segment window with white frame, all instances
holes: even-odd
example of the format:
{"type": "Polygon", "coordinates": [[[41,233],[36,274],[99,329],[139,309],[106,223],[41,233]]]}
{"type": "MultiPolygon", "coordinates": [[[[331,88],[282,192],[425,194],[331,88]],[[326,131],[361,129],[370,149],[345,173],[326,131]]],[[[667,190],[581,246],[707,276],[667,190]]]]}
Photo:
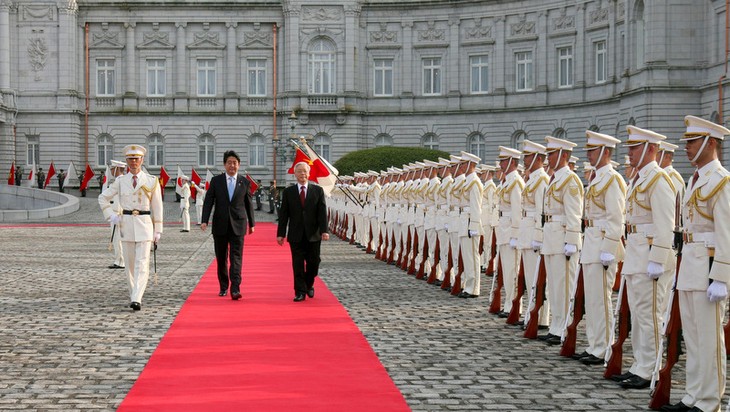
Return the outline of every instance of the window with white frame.
{"type": "Polygon", "coordinates": [[[197,59],[197,96],[216,96],[216,59],[197,59]]]}
{"type": "Polygon", "coordinates": [[[310,94],[332,94],[335,92],[336,54],[335,46],[331,41],[324,39],[317,39],[310,45],[308,57],[308,69],[309,73],[308,80],[308,89],[310,94]]]}
{"type": "Polygon", "coordinates": [[[145,155],[145,160],[148,166],[162,166],[164,163],[164,142],[162,136],[158,135],[153,135],[149,137],[148,144],[148,149],[146,157],[145,155]]]}
{"type": "Polygon", "coordinates": [[[374,59],[374,88],[373,92],[374,96],[393,96],[393,59],[374,59]]]}
{"type": "Polygon", "coordinates": [[[147,96],[152,97],[161,97],[166,95],[166,63],[165,59],[146,59],[147,67],[147,96]]]}
{"type": "Polygon", "coordinates": [[[330,157],[330,153],[331,139],[330,137],[324,134],[320,134],[315,137],[313,145],[314,150],[318,153],[320,157],[328,161],[329,161],[330,157]]]}
{"type": "Polygon", "coordinates": [[[257,59],[247,59],[248,73],[248,96],[266,96],[266,59],[257,58],[257,59]]]}
{"type": "Polygon", "coordinates": [[[97,85],[96,95],[102,97],[115,95],[115,60],[110,58],[96,59],[97,85]]]}
{"type": "Polygon", "coordinates": [[[198,143],[198,162],[199,166],[210,167],[215,166],[215,142],[213,137],[209,135],[204,135],[199,138],[198,143]]]}
{"type": "Polygon", "coordinates": [[[103,134],[98,137],[97,142],[97,166],[102,167],[108,164],[113,157],[113,140],[111,136],[106,134],[103,134]]]}
{"type": "Polygon", "coordinates": [[[425,58],[422,60],[423,70],[423,78],[422,80],[423,86],[422,90],[424,95],[441,95],[441,58],[435,57],[430,58],[425,58]]]}
{"type": "Polygon", "coordinates": [[[595,55],[595,79],[596,83],[603,83],[607,81],[607,55],[606,40],[600,41],[594,43],[595,55]]]}
{"type": "Polygon", "coordinates": [[[558,48],[558,86],[561,88],[571,87],[573,84],[573,46],[567,46],[558,48]]]}
{"type": "Polygon", "coordinates": [[[486,152],[487,146],[485,137],[480,133],[476,132],[471,135],[469,139],[468,146],[468,151],[473,154],[478,156],[482,159],[486,159],[486,152]]]}
{"type": "Polygon", "coordinates": [[[375,147],[392,146],[393,144],[393,140],[391,136],[385,133],[381,133],[375,137],[375,147]]]}
{"type": "Polygon", "coordinates": [[[533,89],[533,57],[531,51],[526,51],[524,52],[519,52],[515,54],[516,68],[516,91],[529,91],[533,89]]]}
{"type": "Polygon", "coordinates": [[[471,87],[470,89],[472,94],[480,94],[488,92],[488,76],[489,64],[487,55],[470,56],[471,87]]]}
{"type": "Polygon", "coordinates": [[[40,159],[39,136],[27,136],[27,165],[30,166],[39,164],[40,159]]]}
{"type": "Polygon", "coordinates": [[[438,150],[439,148],[439,143],[438,138],[436,135],[432,133],[427,133],[429,134],[424,135],[422,139],[422,146],[425,148],[434,150],[438,150]]]}
{"type": "Polygon", "coordinates": [[[265,156],[265,140],[263,136],[259,135],[255,135],[250,137],[249,142],[249,166],[253,167],[266,165],[265,156]]]}

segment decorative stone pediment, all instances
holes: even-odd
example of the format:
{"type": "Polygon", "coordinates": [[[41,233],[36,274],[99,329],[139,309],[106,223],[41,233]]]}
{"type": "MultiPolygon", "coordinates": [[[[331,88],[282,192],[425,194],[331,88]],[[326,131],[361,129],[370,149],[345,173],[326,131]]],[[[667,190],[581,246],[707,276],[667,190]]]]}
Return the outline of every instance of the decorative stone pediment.
{"type": "Polygon", "coordinates": [[[120,49],[121,49],[125,46],[119,41],[119,33],[104,31],[100,33],[92,33],[92,39],[90,47],[93,48],[120,49]]]}
{"type": "Polygon", "coordinates": [[[370,43],[379,44],[396,44],[398,41],[398,31],[389,31],[387,28],[387,23],[380,23],[380,30],[376,31],[370,31],[368,39],[370,43]]]}
{"type": "Polygon", "coordinates": [[[440,43],[444,43],[447,41],[446,36],[446,30],[437,28],[435,22],[431,21],[427,23],[427,28],[422,30],[417,30],[417,42],[440,43]]]}
{"type": "Polygon", "coordinates": [[[239,48],[272,48],[273,38],[271,32],[251,31],[245,31],[244,34],[244,40],[243,44],[239,45],[239,48]]]}
{"type": "Polygon", "coordinates": [[[343,12],[342,8],[334,6],[330,7],[322,6],[302,6],[302,20],[312,22],[340,22],[343,18],[343,12]]]}
{"type": "Polygon", "coordinates": [[[169,41],[169,33],[159,32],[156,31],[152,32],[143,34],[143,42],[137,47],[140,49],[173,49],[174,45],[169,41]]]}
{"type": "Polygon", "coordinates": [[[608,24],[609,14],[609,8],[601,8],[603,9],[594,10],[589,13],[589,17],[588,24],[589,27],[595,26],[604,25],[608,24]]]}
{"type": "Polygon", "coordinates": [[[511,24],[510,27],[510,37],[525,37],[532,36],[536,35],[536,22],[523,20],[519,22],[511,24]]]}
{"type": "Polygon", "coordinates": [[[42,4],[29,4],[21,5],[19,9],[19,21],[30,22],[50,22],[57,21],[57,13],[55,5],[46,3],[46,4],[40,3],[42,4]]]}
{"type": "Polygon", "coordinates": [[[470,41],[478,41],[491,40],[491,35],[492,27],[484,24],[483,19],[476,19],[473,26],[465,28],[464,36],[465,40],[470,41]]]}
{"type": "Polygon", "coordinates": [[[573,15],[569,16],[565,16],[557,17],[552,20],[553,26],[553,31],[558,32],[575,30],[575,19],[573,15]]]}
{"type": "Polygon", "coordinates": [[[207,31],[203,32],[194,34],[194,42],[187,46],[190,49],[224,49],[225,45],[219,41],[219,33],[211,33],[207,31]]]}

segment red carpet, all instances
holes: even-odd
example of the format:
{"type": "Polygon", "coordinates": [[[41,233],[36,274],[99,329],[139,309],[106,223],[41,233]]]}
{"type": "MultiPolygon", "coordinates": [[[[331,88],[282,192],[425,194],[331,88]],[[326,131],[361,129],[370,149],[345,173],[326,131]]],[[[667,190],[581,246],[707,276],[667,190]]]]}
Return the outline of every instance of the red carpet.
{"type": "Polygon", "coordinates": [[[233,411],[409,411],[409,407],[359,330],[337,300],[318,278],[315,284],[316,298],[293,303],[293,281],[288,243],[280,247],[275,243],[275,225],[259,223],[254,234],[245,237],[242,297],[241,302],[217,296],[218,285],[214,260],[186,302],[136,382],[120,406],[118,411],[233,411]]]}

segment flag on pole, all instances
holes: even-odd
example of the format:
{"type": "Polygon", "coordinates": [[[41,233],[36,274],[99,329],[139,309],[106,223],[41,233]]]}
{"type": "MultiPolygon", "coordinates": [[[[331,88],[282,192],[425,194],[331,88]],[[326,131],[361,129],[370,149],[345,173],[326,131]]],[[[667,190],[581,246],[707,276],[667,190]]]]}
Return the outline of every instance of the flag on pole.
{"type": "Polygon", "coordinates": [[[178,165],[177,169],[176,184],[175,192],[179,195],[182,196],[182,176],[184,175],[180,166],[178,165]]]}
{"type": "Polygon", "coordinates": [[[101,190],[102,192],[106,190],[111,183],[113,178],[112,176],[110,167],[107,164],[102,181],[102,186],[101,190]]]}
{"type": "Polygon", "coordinates": [[[210,182],[213,177],[213,175],[211,171],[207,169],[206,175],[205,186],[206,192],[209,188],[210,182]]]}
{"type": "MultiPolygon", "coordinates": [[[[199,174],[196,172],[194,168],[192,168],[191,177],[191,181],[197,186],[199,186],[201,182],[201,178],[199,174]]],[[[195,186],[191,186],[191,196],[193,200],[196,200],[197,189],[195,189],[195,186]]]]}
{"type": "Polygon", "coordinates": [[[36,174],[36,167],[35,163],[33,163],[28,175],[27,180],[30,182],[29,187],[37,187],[37,183],[35,178],[36,174]]]}
{"type": "Polygon", "coordinates": [[[10,171],[7,182],[8,182],[8,185],[15,185],[15,162],[13,161],[11,165],[10,171]]]}
{"type": "Polygon", "coordinates": [[[160,171],[159,177],[160,179],[160,184],[163,190],[170,179],[169,175],[164,168],[164,166],[161,166],[160,171]]]}
{"type": "Polygon", "coordinates": [[[44,184],[44,188],[49,186],[51,178],[56,174],[56,173],[53,161],[51,161],[46,178],[44,184]]]}
{"type": "Polygon", "coordinates": [[[304,146],[308,156],[312,162],[309,180],[314,181],[322,187],[326,195],[329,196],[334,188],[337,181],[338,170],[325,159],[318,156],[316,152],[312,150],[305,140],[301,139],[300,143],[304,146]]]}
{"type": "Polygon", "coordinates": [[[311,167],[313,162],[312,161],[300,148],[297,148],[295,153],[295,157],[291,166],[288,170],[287,174],[294,174],[294,167],[297,163],[304,162],[308,163],[311,167]]]}
{"type": "Polygon", "coordinates": [[[247,173],[245,175],[250,184],[249,187],[249,191],[251,195],[254,195],[259,186],[257,182],[247,173]]]}
{"type": "Polygon", "coordinates": [[[72,177],[75,178],[77,177],[77,173],[74,166],[73,162],[71,161],[68,167],[66,177],[64,180],[63,186],[68,188],[72,177]]]}
{"type": "Polygon", "coordinates": [[[85,171],[82,180],[80,184],[79,190],[82,191],[87,189],[89,181],[93,178],[95,174],[94,172],[88,163],[87,162],[85,171]]]}

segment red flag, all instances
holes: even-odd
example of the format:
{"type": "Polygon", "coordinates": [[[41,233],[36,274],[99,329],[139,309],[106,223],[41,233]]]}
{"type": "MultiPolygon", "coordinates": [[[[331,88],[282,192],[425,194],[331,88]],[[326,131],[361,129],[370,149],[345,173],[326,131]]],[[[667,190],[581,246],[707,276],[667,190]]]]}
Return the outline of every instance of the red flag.
{"type": "Polygon", "coordinates": [[[51,178],[56,174],[53,161],[52,161],[48,170],[48,172],[46,176],[46,179],[44,185],[44,189],[46,186],[47,188],[50,183],[51,178]]]}
{"type": "Polygon", "coordinates": [[[79,188],[80,191],[85,190],[88,188],[88,184],[90,180],[94,177],[95,173],[94,172],[88,163],[87,163],[83,178],[79,188]]]}
{"type": "MultiPolygon", "coordinates": [[[[201,182],[201,178],[194,168],[192,168],[191,177],[191,181],[196,184],[195,185],[199,186],[201,182]]],[[[191,196],[194,201],[196,199],[197,189],[195,189],[195,186],[191,186],[191,196]]]]}
{"type": "Polygon", "coordinates": [[[161,186],[163,190],[167,183],[170,179],[170,177],[164,168],[164,166],[161,166],[160,171],[160,175],[159,175],[161,186]]]}
{"type": "Polygon", "coordinates": [[[310,175],[309,180],[314,181],[322,187],[328,197],[336,185],[338,172],[326,159],[322,158],[313,150],[311,148],[306,141],[302,140],[302,144],[307,151],[309,159],[312,159],[310,175]]]}
{"type": "Polygon", "coordinates": [[[259,186],[255,180],[247,173],[246,172],[246,177],[247,179],[250,183],[249,190],[251,195],[253,195],[255,193],[259,186]]]}
{"type": "Polygon", "coordinates": [[[208,190],[210,185],[210,182],[213,177],[213,175],[211,171],[209,170],[206,171],[205,189],[208,190]]]}
{"type": "Polygon", "coordinates": [[[29,187],[34,187],[32,186],[36,183],[35,181],[36,171],[36,167],[34,162],[29,172],[27,179],[30,183],[29,187]]]}
{"type": "Polygon", "coordinates": [[[181,196],[182,196],[182,176],[184,175],[180,166],[178,165],[177,171],[175,192],[181,196]]]}
{"type": "Polygon", "coordinates": [[[11,165],[9,176],[7,181],[8,183],[8,185],[15,185],[15,165],[14,160],[11,165]]]}
{"type": "Polygon", "coordinates": [[[305,162],[309,164],[311,167],[312,163],[312,162],[310,158],[301,150],[297,147],[294,160],[291,166],[288,170],[287,174],[294,174],[294,165],[301,162],[305,162]]]}

